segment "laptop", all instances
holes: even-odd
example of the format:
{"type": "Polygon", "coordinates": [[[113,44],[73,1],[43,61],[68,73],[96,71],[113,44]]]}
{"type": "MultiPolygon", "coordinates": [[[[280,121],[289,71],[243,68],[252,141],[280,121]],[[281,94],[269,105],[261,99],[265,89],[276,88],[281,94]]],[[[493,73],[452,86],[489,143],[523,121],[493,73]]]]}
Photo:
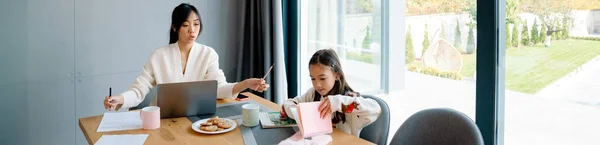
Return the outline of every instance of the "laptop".
{"type": "Polygon", "coordinates": [[[210,116],[214,115],[216,111],[217,89],[217,80],[212,80],[208,81],[201,81],[189,82],[173,83],[157,84],[157,104],[160,109],[160,114],[161,118],[172,118],[194,116],[210,116]]]}

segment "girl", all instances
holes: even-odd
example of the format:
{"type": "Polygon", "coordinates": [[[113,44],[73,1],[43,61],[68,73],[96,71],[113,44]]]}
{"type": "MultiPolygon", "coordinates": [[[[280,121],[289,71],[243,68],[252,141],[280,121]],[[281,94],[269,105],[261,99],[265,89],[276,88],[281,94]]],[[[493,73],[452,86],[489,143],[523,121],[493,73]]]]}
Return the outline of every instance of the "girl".
{"type": "Polygon", "coordinates": [[[357,136],[359,136],[361,129],[367,125],[375,121],[378,117],[381,111],[379,104],[374,100],[361,97],[347,84],[339,59],[336,54],[332,49],[324,49],[316,52],[309,61],[309,70],[313,88],[308,89],[308,91],[301,96],[296,97],[292,99],[286,100],[282,106],[282,114],[286,117],[290,117],[294,120],[293,115],[287,115],[291,107],[296,107],[297,103],[319,101],[321,102],[319,109],[321,116],[332,115],[332,123],[335,124],[336,128],[340,129],[347,133],[357,136]]]}

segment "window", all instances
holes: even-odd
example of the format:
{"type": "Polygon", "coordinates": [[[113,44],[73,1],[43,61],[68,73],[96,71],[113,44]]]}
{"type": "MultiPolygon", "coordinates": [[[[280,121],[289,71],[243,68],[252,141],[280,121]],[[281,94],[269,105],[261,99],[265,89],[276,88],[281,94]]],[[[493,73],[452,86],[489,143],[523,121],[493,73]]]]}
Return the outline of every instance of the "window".
{"type": "Polygon", "coordinates": [[[599,32],[600,28],[600,2],[593,0],[547,0],[543,1],[529,0],[506,0],[506,36],[505,60],[506,64],[505,77],[506,86],[505,137],[505,144],[597,144],[600,139],[598,122],[600,122],[600,86],[600,48],[600,36],[599,32]]]}
{"type": "Polygon", "coordinates": [[[476,0],[408,0],[400,5],[398,1],[376,0],[309,0],[300,2],[301,7],[300,30],[300,80],[299,93],[304,93],[311,85],[308,73],[308,61],[313,53],[319,49],[334,48],[342,60],[343,68],[352,87],[362,93],[373,94],[379,94],[390,105],[391,119],[390,136],[411,115],[421,110],[431,108],[451,108],[464,113],[475,120],[476,37],[477,33],[476,20],[476,0]],[[386,82],[400,82],[402,87],[386,90],[386,82]],[[385,10],[405,11],[406,15],[386,15],[385,10]],[[404,42],[401,46],[384,44],[387,39],[389,43],[404,42]],[[395,59],[393,63],[386,63],[386,58],[404,58],[406,59],[395,59]],[[399,74],[382,75],[384,71],[399,72],[399,74]],[[387,27],[383,26],[384,23],[389,23],[387,27]],[[391,75],[395,77],[385,77],[391,75]],[[397,16],[392,18],[388,16],[397,16]]]}
{"type": "Polygon", "coordinates": [[[301,30],[300,67],[300,80],[299,93],[304,93],[308,88],[312,87],[310,80],[308,69],[308,62],[314,52],[321,49],[334,49],[340,58],[348,82],[355,91],[373,93],[381,91],[381,30],[381,3],[377,0],[308,0],[306,1],[301,1],[301,30]]]}

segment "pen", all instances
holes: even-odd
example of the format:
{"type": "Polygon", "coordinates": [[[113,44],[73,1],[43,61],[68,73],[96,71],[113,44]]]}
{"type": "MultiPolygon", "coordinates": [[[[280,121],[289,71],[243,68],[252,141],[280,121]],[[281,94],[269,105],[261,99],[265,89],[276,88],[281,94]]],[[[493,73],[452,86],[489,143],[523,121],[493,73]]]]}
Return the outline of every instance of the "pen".
{"type": "MultiPolygon", "coordinates": [[[[112,87],[109,87],[109,99],[112,95],[112,87]]],[[[112,104],[112,100],[108,102],[110,103],[111,104],[112,104]]],[[[112,107],[111,108],[112,110],[112,107]]]]}

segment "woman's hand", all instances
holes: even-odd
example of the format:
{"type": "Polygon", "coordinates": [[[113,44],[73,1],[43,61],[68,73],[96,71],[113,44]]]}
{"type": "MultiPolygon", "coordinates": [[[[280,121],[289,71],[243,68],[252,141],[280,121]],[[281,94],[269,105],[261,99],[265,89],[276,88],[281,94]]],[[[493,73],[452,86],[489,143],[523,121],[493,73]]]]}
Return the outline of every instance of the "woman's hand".
{"type": "Polygon", "coordinates": [[[328,97],[324,97],[321,101],[320,105],[319,106],[319,110],[321,118],[325,118],[327,115],[331,115],[332,113],[331,105],[329,100],[328,97]]]}
{"type": "Polygon", "coordinates": [[[104,100],[104,106],[107,111],[115,111],[117,107],[117,105],[122,104],[123,104],[123,96],[106,96],[104,100]]]}
{"type": "Polygon", "coordinates": [[[251,78],[244,80],[243,83],[245,87],[262,93],[262,92],[267,90],[269,87],[268,83],[267,85],[266,82],[266,81],[262,79],[252,78],[251,78]]]}

